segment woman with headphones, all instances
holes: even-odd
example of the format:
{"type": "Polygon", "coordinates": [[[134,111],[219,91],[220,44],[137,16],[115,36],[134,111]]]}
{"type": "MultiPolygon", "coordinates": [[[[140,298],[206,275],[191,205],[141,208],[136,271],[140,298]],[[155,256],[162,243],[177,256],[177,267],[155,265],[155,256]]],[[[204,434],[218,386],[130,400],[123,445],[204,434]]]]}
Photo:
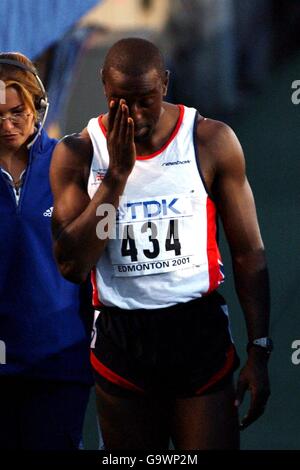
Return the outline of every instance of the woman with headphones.
{"type": "Polygon", "coordinates": [[[31,61],[20,53],[0,53],[0,312],[0,449],[63,450],[80,448],[83,422],[92,382],[89,361],[89,332],[84,317],[89,321],[89,307],[83,297],[83,288],[64,280],[58,272],[52,253],[51,222],[53,203],[48,177],[50,161],[56,141],[48,137],[43,127],[48,107],[47,97],[43,86],[31,61]]]}

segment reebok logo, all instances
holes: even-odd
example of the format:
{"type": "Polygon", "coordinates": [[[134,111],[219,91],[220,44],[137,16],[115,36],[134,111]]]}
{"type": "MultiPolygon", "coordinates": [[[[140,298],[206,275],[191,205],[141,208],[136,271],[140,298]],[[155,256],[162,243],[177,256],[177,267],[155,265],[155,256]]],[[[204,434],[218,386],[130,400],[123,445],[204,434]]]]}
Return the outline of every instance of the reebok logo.
{"type": "Polygon", "coordinates": [[[50,208],[46,210],[43,214],[44,217],[52,217],[53,209],[53,207],[50,207],[50,208]]]}
{"type": "Polygon", "coordinates": [[[162,166],[170,166],[174,165],[187,164],[191,162],[191,160],[183,160],[185,161],[181,161],[167,162],[162,164],[162,166]]]}

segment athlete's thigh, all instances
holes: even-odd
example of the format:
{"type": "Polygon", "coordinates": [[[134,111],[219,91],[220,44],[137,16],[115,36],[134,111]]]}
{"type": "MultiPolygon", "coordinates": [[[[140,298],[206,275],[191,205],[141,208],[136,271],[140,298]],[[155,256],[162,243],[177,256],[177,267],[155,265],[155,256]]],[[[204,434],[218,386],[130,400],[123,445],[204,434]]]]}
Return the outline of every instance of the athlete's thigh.
{"type": "Polygon", "coordinates": [[[233,384],[229,382],[224,389],[208,394],[196,397],[188,398],[176,399],[174,406],[172,424],[172,439],[176,449],[196,450],[215,449],[239,449],[239,429],[237,408],[234,405],[235,394],[233,384]]]}
{"type": "Polygon", "coordinates": [[[127,396],[117,396],[108,394],[96,383],[96,396],[98,416],[105,448],[106,450],[119,449],[153,450],[162,449],[168,449],[169,437],[170,407],[165,399],[135,394],[127,396]]]}

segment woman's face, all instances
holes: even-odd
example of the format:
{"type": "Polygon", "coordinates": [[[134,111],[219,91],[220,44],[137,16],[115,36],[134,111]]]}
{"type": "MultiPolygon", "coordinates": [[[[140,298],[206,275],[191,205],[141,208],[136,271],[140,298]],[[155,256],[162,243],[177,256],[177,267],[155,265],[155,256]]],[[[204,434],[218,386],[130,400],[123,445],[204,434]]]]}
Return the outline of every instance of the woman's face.
{"type": "Polygon", "coordinates": [[[17,151],[28,139],[34,132],[34,114],[25,104],[19,91],[12,86],[5,89],[5,103],[0,104],[0,148],[3,150],[17,151]],[[12,118],[12,120],[8,119],[1,120],[1,118],[12,118]]]}

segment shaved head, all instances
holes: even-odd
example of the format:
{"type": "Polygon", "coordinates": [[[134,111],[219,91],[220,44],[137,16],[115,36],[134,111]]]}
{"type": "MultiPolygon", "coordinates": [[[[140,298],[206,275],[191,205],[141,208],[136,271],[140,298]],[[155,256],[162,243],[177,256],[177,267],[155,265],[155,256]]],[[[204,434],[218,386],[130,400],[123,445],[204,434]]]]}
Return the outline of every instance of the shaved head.
{"type": "Polygon", "coordinates": [[[110,48],[105,58],[102,73],[104,81],[110,69],[115,69],[127,75],[135,77],[145,74],[151,70],[156,69],[159,75],[164,78],[166,74],[166,71],[163,57],[158,48],[152,42],[139,38],[126,38],[118,41],[110,48]]]}

